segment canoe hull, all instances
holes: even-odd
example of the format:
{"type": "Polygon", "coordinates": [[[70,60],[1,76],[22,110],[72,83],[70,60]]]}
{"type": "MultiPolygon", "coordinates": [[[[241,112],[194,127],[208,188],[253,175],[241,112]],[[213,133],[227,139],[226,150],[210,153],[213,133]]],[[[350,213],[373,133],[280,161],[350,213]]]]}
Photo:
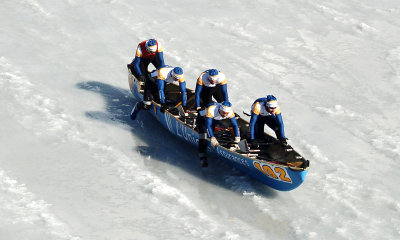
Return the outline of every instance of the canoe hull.
{"type": "MultiPolygon", "coordinates": [[[[213,155],[220,159],[224,160],[231,165],[241,171],[247,174],[274,189],[282,191],[289,191],[295,189],[303,183],[307,174],[308,170],[294,170],[287,166],[280,164],[252,158],[230,151],[224,147],[218,146],[214,149],[208,141],[208,153],[213,155]]],[[[157,119],[161,124],[175,136],[197,147],[198,143],[198,133],[168,112],[162,113],[159,105],[153,102],[149,111],[151,115],[157,119]]],[[[129,85],[132,93],[139,101],[143,100],[143,97],[139,90],[140,86],[136,78],[129,72],[129,85]]]]}

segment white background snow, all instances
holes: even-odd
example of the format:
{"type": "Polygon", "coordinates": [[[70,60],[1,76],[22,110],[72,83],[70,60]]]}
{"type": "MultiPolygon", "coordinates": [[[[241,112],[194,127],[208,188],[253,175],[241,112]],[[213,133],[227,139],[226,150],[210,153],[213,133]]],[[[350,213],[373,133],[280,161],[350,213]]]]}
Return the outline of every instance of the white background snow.
{"type": "Polygon", "coordinates": [[[331,1],[287,0],[215,1],[211,0],[179,1],[150,0],[146,1],[112,0],[85,1],[81,0],[6,0],[0,4],[0,240],[79,239],[85,240],[178,239],[400,239],[400,99],[400,6],[397,0],[335,0],[331,1]],[[129,118],[129,112],[136,101],[129,91],[126,66],[132,59],[138,43],[154,36],[163,45],[166,64],[184,68],[188,87],[194,89],[197,76],[206,69],[217,68],[228,76],[228,91],[236,112],[248,111],[254,99],[273,93],[278,99],[283,113],[287,136],[292,146],[312,162],[305,182],[298,188],[289,192],[276,191],[237,171],[225,163],[214,159],[206,171],[200,168],[195,148],[175,138],[144,111],[134,123],[129,118]],[[148,151],[140,153],[138,147],[148,151]]]}

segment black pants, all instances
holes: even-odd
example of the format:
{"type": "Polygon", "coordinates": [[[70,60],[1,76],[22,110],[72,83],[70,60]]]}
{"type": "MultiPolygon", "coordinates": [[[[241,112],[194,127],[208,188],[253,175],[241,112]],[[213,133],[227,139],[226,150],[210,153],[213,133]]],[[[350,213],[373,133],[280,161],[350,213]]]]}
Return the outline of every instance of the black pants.
{"type": "Polygon", "coordinates": [[[224,98],[222,92],[221,85],[218,85],[214,87],[209,87],[203,86],[200,96],[201,104],[201,106],[206,106],[211,103],[213,102],[212,99],[213,96],[217,102],[220,103],[224,101],[224,98]]]}
{"type": "Polygon", "coordinates": [[[207,132],[205,124],[205,117],[198,115],[196,120],[196,124],[198,129],[199,137],[198,151],[200,159],[202,157],[206,157],[207,145],[207,132]]]}
{"type": "MultiPolygon", "coordinates": [[[[156,68],[160,66],[160,63],[158,63],[157,59],[148,59],[142,58],[140,63],[139,66],[142,73],[145,77],[144,93],[143,97],[145,102],[146,101],[151,101],[153,100],[160,104],[160,99],[159,97],[157,84],[155,81],[155,79],[151,79],[149,75],[148,67],[151,62],[156,68]]],[[[133,75],[138,79],[139,79],[139,74],[135,71],[133,63],[133,61],[130,66],[130,69],[133,75]]]]}
{"type": "Polygon", "coordinates": [[[275,133],[277,138],[279,139],[283,138],[282,137],[280,133],[280,128],[277,120],[275,119],[277,118],[266,116],[258,116],[257,120],[255,124],[255,139],[264,139],[264,126],[265,124],[272,129],[275,133]]]}
{"type": "MultiPolygon", "coordinates": [[[[142,58],[140,62],[139,67],[143,75],[145,75],[145,76],[149,74],[148,67],[150,63],[157,69],[158,69],[161,67],[161,63],[155,57],[154,59],[142,58]]],[[[130,69],[133,74],[136,78],[139,78],[139,74],[135,71],[133,61],[132,62],[130,65],[130,69]]]]}
{"type": "MultiPolygon", "coordinates": [[[[198,115],[196,119],[197,131],[198,129],[199,137],[198,152],[200,157],[206,157],[207,145],[208,134],[206,126],[205,117],[203,116],[198,115]]],[[[219,121],[213,120],[212,127],[212,129],[213,131],[216,126],[224,126],[224,124],[223,123],[219,121]]]]}
{"type": "Polygon", "coordinates": [[[156,79],[146,78],[144,92],[144,101],[150,101],[154,100],[155,102],[160,103],[160,99],[158,91],[158,87],[156,83],[154,82],[155,80],[156,79]]]}

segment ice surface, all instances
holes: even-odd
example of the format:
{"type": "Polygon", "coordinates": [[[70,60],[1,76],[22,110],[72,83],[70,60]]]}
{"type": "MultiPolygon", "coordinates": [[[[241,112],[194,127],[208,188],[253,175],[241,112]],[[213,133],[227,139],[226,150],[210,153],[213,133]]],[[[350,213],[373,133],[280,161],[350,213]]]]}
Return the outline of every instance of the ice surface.
{"type": "Polygon", "coordinates": [[[11,0],[0,3],[0,166],[0,240],[27,239],[114,239],[339,239],[400,239],[399,165],[400,159],[400,29],[398,1],[357,1],[353,0],[315,1],[177,1],[77,0],[59,1],[37,0],[22,1],[11,0]],[[227,74],[230,99],[236,112],[248,111],[254,99],[273,93],[278,99],[282,110],[287,135],[292,146],[311,161],[310,171],[303,185],[290,192],[278,192],[235,170],[225,163],[213,158],[207,170],[200,169],[195,148],[173,137],[144,111],[134,123],[128,117],[135,100],[128,90],[126,63],[131,62],[138,42],[155,37],[163,44],[166,63],[184,68],[188,87],[193,89],[199,73],[210,68],[216,68],[227,74]]]}

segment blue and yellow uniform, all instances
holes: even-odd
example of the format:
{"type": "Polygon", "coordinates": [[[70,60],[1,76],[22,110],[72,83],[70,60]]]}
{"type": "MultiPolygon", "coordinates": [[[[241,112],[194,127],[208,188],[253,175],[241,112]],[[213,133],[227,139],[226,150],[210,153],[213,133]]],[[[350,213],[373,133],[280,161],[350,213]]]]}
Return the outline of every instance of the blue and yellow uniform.
{"type": "Polygon", "coordinates": [[[149,39],[139,43],[136,52],[135,57],[131,63],[127,65],[133,75],[140,81],[145,83],[144,86],[143,101],[136,104],[132,110],[131,115],[131,119],[135,120],[137,115],[141,109],[149,109],[153,98],[158,98],[157,89],[157,85],[149,79],[148,64],[152,63],[156,69],[159,69],[165,65],[163,55],[163,50],[161,45],[154,39],[149,39]]]}
{"type": "Polygon", "coordinates": [[[196,83],[195,96],[196,109],[199,109],[201,107],[206,106],[212,102],[212,96],[220,103],[224,101],[229,101],[228,97],[227,88],[227,80],[225,74],[215,69],[210,69],[201,73],[196,83]]]}
{"type": "Polygon", "coordinates": [[[199,112],[200,116],[204,117],[205,121],[205,126],[207,133],[210,138],[214,137],[213,130],[213,125],[214,121],[218,121],[226,119],[229,119],[234,129],[235,137],[239,137],[240,136],[238,124],[231,106],[224,106],[225,103],[222,104],[218,103],[213,103],[209,105],[208,104],[207,108],[199,112]],[[221,115],[221,112],[225,112],[225,110],[228,114],[224,115],[226,116],[221,115]]]}
{"type": "Polygon", "coordinates": [[[151,74],[151,78],[152,77],[157,79],[158,90],[161,104],[165,104],[165,93],[164,91],[165,83],[173,83],[178,82],[179,84],[180,89],[182,97],[182,106],[186,108],[187,98],[186,86],[185,77],[182,68],[178,67],[165,66],[156,71],[151,74]]]}
{"type": "Polygon", "coordinates": [[[207,134],[209,138],[210,136],[211,144],[214,147],[219,144],[217,139],[215,138],[213,130],[216,121],[224,120],[225,119],[229,119],[234,129],[235,141],[233,142],[238,143],[240,140],[240,135],[238,123],[235,117],[235,113],[233,112],[230,102],[226,101],[222,103],[213,103],[207,106],[204,110],[200,111],[196,121],[197,123],[199,134],[199,141],[198,150],[201,163],[203,167],[207,167],[207,158],[206,154],[207,146],[207,134]]]}
{"type": "Polygon", "coordinates": [[[156,69],[159,69],[165,65],[163,55],[163,50],[161,44],[157,40],[153,39],[149,39],[138,44],[136,52],[135,57],[131,65],[131,70],[133,74],[137,77],[147,74],[147,69],[149,64],[152,63],[156,69]]]}
{"type": "Polygon", "coordinates": [[[281,140],[286,139],[285,134],[283,121],[281,112],[280,108],[277,103],[277,99],[272,95],[268,95],[267,97],[257,99],[253,104],[251,108],[250,131],[250,140],[257,139],[262,139],[264,135],[264,124],[267,124],[275,133],[277,138],[281,140]]]}

